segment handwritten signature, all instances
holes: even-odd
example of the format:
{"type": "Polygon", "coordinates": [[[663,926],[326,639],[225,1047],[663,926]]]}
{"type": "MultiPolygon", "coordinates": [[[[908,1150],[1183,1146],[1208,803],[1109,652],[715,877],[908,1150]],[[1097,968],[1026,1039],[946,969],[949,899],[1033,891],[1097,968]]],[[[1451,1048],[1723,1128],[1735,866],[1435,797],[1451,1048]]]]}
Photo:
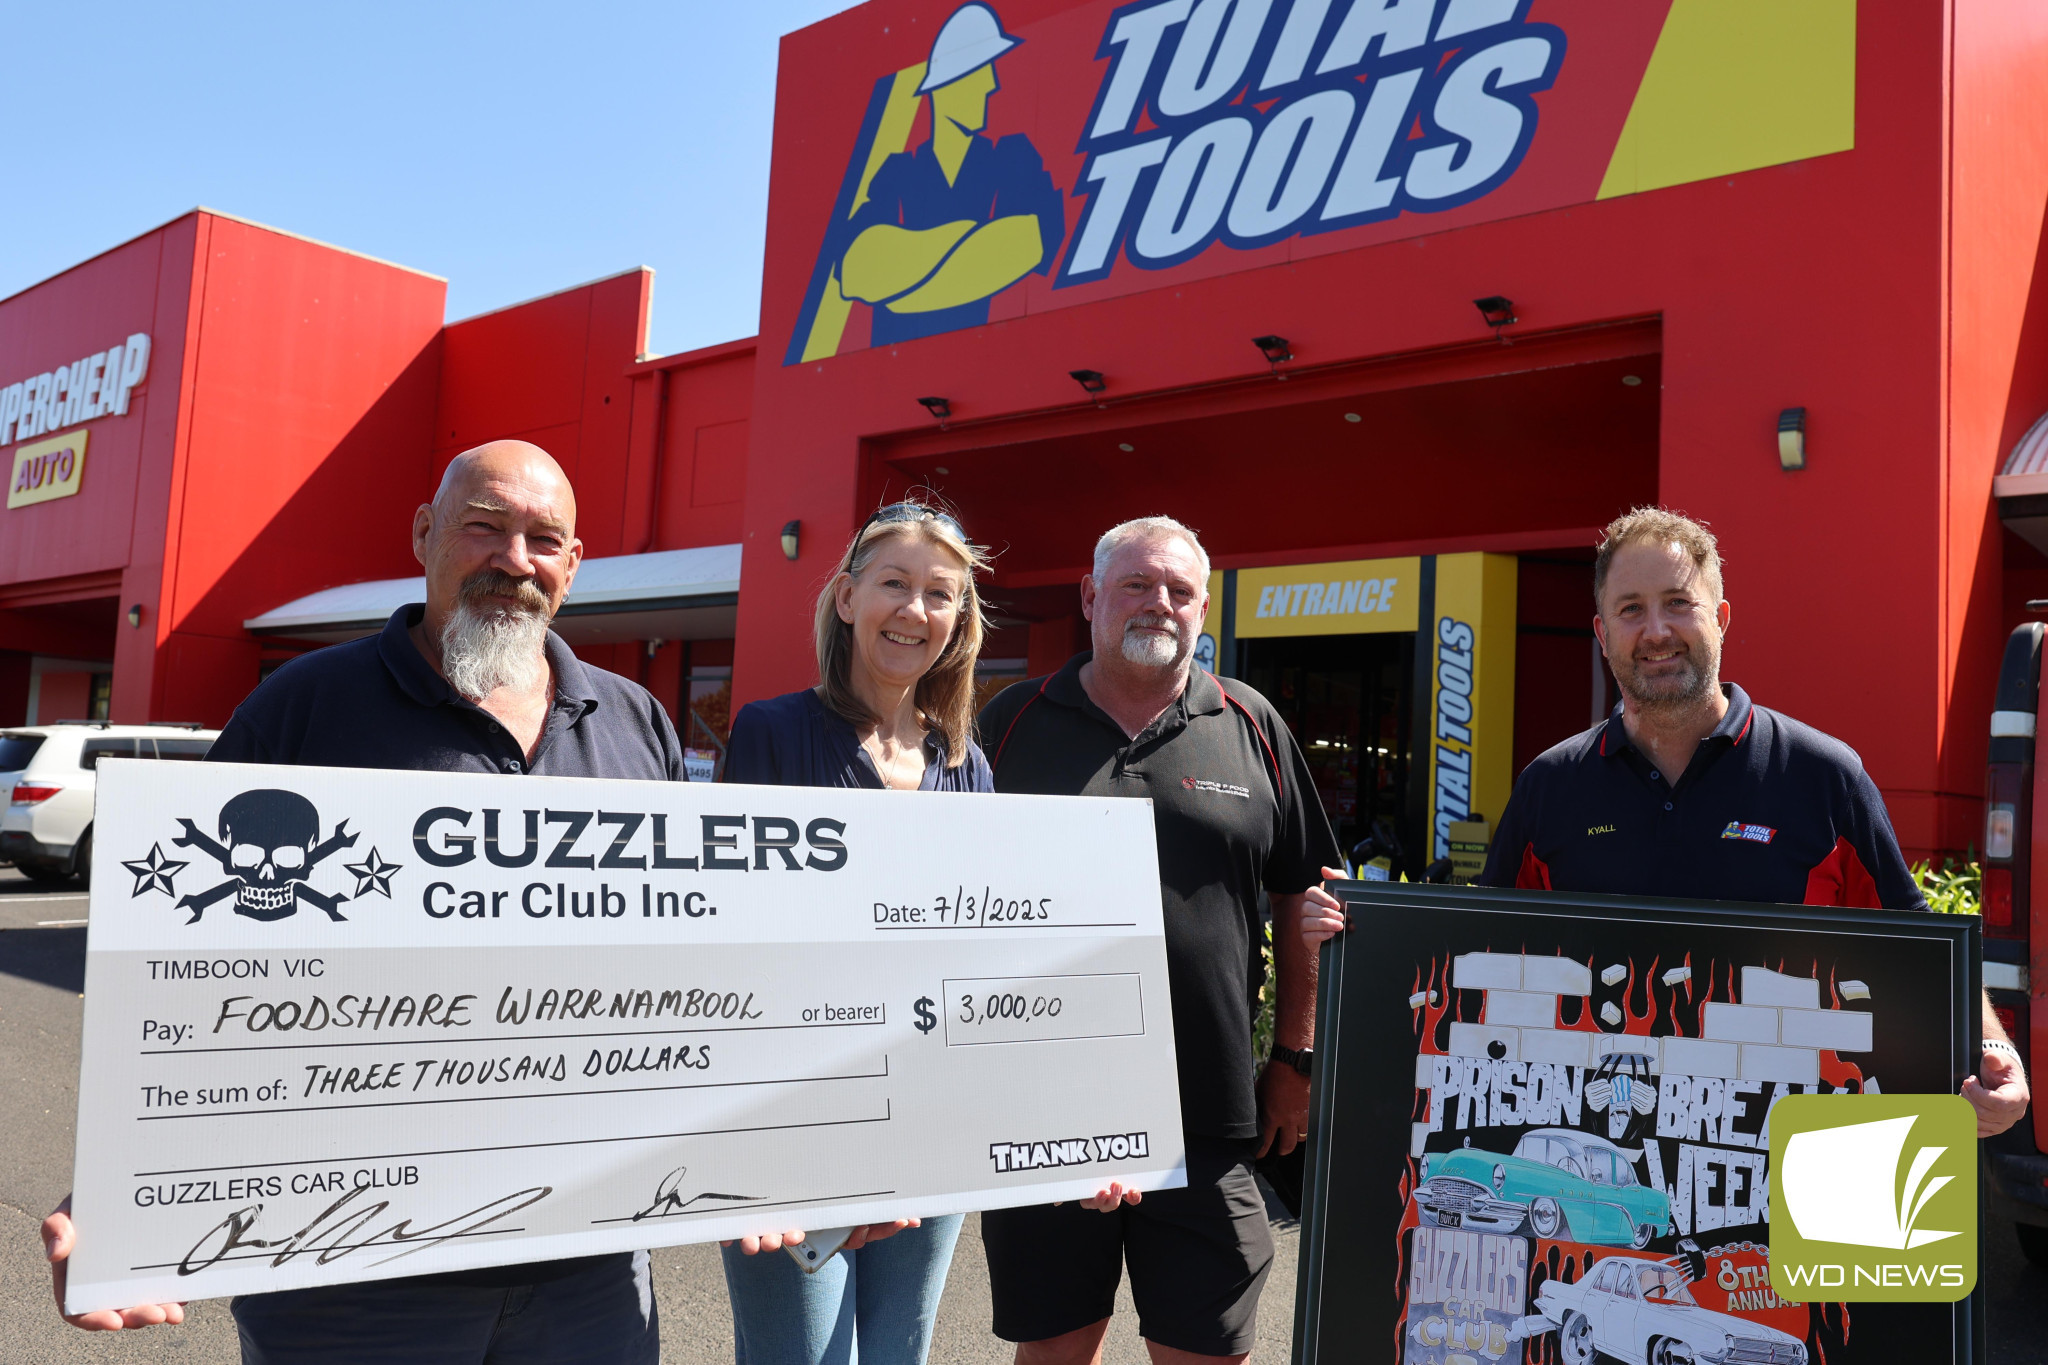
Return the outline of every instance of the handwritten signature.
{"type": "Polygon", "coordinates": [[[674,1215],[690,1210],[691,1206],[704,1201],[719,1201],[731,1203],[758,1202],[767,1197],[705,1192],[685,1198],[680,1193],[681,1182],[687,1173],[687,1167],[678,1167],[667,1174],[659,1184],[653,1202],[646,1208],[632,1215],[632,1221],[638,1222],[646,1218],[674,1215]]]}
{"type": "Polygon", "coordinates": [[[414,1228],[411,1217],[352,1241],[391,1207],[389,1200],[351,1207],[369,1187],[353,1187],[289,1237],[270,1239],[249,1236],[266,1207],[261,1202],[237,1210],[208,1230],[178,1264],[179,1276],[195,1275],[244,1248],[276,1252],[271,1267],[281,1267],[301,1254],[315,1254],[315,1264],[325,1265],[358,1250],[383,1246],[405,1248],[371,1263],[381,1265],[461,1236],[476,1233],[552,1195],[553,1186],[539,1186],[498,1197],[474,1209],[427,1227],[414,1228]]]}

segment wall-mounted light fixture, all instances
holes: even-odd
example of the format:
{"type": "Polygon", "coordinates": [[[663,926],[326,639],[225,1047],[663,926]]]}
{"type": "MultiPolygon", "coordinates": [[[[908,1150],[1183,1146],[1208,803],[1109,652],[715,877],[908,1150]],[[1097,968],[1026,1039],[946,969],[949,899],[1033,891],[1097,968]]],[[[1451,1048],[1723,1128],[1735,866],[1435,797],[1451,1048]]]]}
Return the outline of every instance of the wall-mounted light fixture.
{"type": "Polygon", "coordinates": [[[1807,409],[1803,407],[1794,407],[1781,410],[1778,422],[1778,452],[1782,469],[1786,471],[1802,470],[1806,463],[1805,437],[1807,409]]]}
{"type": "Polygon", "coordinates": [[[791,561],[798,559],[801,521],[797,520],[789,520],[783,527],[780,534],[781,548],[786,558],[791,561]]]}
{"type": "Polygon", "coordinates": [[[1503,332],[1504,327],[1518,322],[1512,301],[1504,296],[1495,295],[1474,299],[1474,306],[1480,311],[1485,322],[1503,342],[1507,340],[1503,332]]]}
{"type": "Polygon", "coordinates": [[[1090,369],[1077,369],[1069,372],[1069,376],[1099,405],[1099,396],[1106,388],[1106,380],[1101,372],[1090,369]]]}
{"type": "Polygon", "coordinates": [[[130,606],[125,614],[131,628],[139,628],[142,622],[144,611],[142,604],[137,603],[130,606]]]}
{"type": "MultiPolygon", "coordinates": [[[[1285,337],[1270,334],[1252,338],[1252,342],[1260,351],[1264,358],[1277,375],[1279,365],[1294,358],[1289,341],[1285,337]]],[[[1278,377],[1285,378],[1284,374],[1278,377]]]]}
{"type": "Polygon", "coordinates": [[[942,426],[951,415],[950,403],[945,397],[927,396],[915,400],[926,409],[932,417],[940,422],[942,426]]]}

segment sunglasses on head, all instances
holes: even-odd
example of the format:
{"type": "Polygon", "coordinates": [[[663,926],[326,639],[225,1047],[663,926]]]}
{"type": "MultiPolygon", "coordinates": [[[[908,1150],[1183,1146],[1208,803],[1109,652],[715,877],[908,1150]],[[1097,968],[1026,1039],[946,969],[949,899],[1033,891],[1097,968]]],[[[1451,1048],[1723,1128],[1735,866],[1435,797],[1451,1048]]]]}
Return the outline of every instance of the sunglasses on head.
{"type": "Polygon", "coordinates": [[[958,519],[948,513],[909,501],[901,501],[877,509],[865,521],[851,543],[847,557],[848,565],[852,563],[869,530],[879,524],[912,523],[934,521],[947,528],[964,543],[968,543],[966,534],[958,519]]]}

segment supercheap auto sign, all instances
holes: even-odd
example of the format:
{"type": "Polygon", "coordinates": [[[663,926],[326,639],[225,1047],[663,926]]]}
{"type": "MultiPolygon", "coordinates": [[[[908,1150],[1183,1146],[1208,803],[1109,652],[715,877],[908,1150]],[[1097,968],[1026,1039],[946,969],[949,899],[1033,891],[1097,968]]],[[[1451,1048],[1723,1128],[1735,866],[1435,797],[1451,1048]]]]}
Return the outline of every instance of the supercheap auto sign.
{"type": "Polygon", "coordinates": [[[784,358],[787,364],[1209,275],[1696,180],[1853,147],[1855,0],[1418,0],[1141,0],[1118,6],[1086,4],[1010,31],[994,3],[970,0],[898,31],[933,37],[914,64],[875,76],[864,106],[831,111],[854,133],[835,178],[807,176],[804,183],[837,187],[784,358]]]}

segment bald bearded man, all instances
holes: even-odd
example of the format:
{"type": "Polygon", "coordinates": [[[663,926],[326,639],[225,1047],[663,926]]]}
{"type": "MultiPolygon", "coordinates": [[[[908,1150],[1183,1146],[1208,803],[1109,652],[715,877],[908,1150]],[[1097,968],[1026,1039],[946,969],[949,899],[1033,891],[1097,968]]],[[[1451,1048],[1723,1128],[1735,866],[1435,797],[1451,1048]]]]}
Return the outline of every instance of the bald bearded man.
{"type": "MultiPolygon", "coordinates": [[[[452,461],[432,502],[415,511],[412,549],[425,570],[426,601],[399,607],[380,634],[299,657],[281,668],[242,703],[207,757],[214,761],[663,780],[683,779],[681,746],[664,709],[638,684],[581,662],[548,627],[571,587],[581,555],[573,490],[558,464],[536,445],[501,440],[467,451],[452,461]]],[[[656,1365],[660,1335],[645,1251],[250,1296],[233,1300],[245,1365],[425,1365],[656,1365]]],[[[182,1304],[153,1304],[67,1318],[86,1331],[131,1329],[183,1321],[182,1304]]],[[[43,1225],[60,1312],[73,1235],[67,1201],[43,1225]]]]}

